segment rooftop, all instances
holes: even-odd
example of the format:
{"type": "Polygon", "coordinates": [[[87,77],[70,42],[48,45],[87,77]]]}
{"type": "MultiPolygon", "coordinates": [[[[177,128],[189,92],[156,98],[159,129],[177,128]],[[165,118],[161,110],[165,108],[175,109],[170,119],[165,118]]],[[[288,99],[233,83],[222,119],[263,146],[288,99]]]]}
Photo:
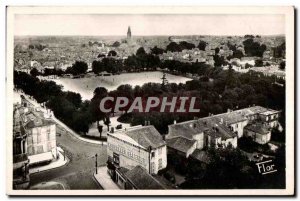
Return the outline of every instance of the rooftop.
{"type": "Polygon", "coordinates": [[[125,175],[130,182],[138,189],[164,189],[164,187],[152,176],[147,172],[147,170],[140,166],[137,166],[133,168],[133,169],[126,172],[125,175]]]}
{"type": "Polygon", "coordinates": [[[222,139],[226,139],[231,138],[237,136],[227,127],[231,124],[247,120],[248,116],[259,114],[267,115],[272,114],[279,113],[279,111],[259,106],[250,107],[225,113],[214,115],[196,120],[187,121],[171,125],[169,125],[169,132],[167,136],[168,139],[174,138],[180,136],[193,141],[193,136],[198,134],[204,132],[215,137],[221,137],[222,139]]]}
{"type": "Polygon", "coordinates": [[[262,123],[255,123],[251,124],[247,124],[249,125],[245,126],[244,130],[245,129],[252,131],[256,133],[263,134],[268,134],[270,131],[270,127],[267,126],[262,123]]]}
{"type": "Polygon", "coordinates": [[[146,149],[150,148],[157,148],[162,146],[166,144],[161,135],[155,128],[155,127],[151,125],[149,126],[139,126],[120,131],[118,131],[114,134],[111,135],[117,136],[122,139],[125,140],[130,140],[132,139],[134,142],[140,145],[146,149]],[[126,139],[126,136],[130,138],[132,138],[130,139],[126,139]]]}
{"type": "Polygon", "coordinates": [[[211,162],[211,158],[210,158],[208,153],[207,152],[202,150],[196,149],[191,155],[191,157],[197,159],[197,160],[207,164],[211,162]]]}
{"type": "Polygon", "coordinates": [[[196,142],[195,140],[190,140],[183,137],[176,137],[174,138],[168,139],[166,140],[168,147],[170,147],[179,151],[186,153],[196,142]]]}

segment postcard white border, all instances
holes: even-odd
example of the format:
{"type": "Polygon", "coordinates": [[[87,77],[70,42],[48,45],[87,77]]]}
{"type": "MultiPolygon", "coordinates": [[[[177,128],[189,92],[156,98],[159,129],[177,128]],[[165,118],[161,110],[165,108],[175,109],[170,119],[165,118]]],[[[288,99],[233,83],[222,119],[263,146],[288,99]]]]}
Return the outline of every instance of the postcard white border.
{"type": "Polygon", "coordinates": [[[7,6],[7,41],[6,79],[7,77],[6,86],[6,149],[6,193],[9,195],[97,195],[110,195],[114,196],[127,195],[144,195],[150,196],[159,195],[163,196],[194,195],[282,195],[293,195],[295,188],[294,184],[295,180],[294,162],[295,158],[294,145],[294,134],[295,130],[294,125],[294,68],[294,7],[290,6],[269,6],[261,7],[251,6],[247,7],[243,6],[229,7],[189,6],[181,7],[177,6],[173,7],[169,6],[151,6],[147,7],[141,6],[132,6],[116,7],[112,6],[106,7],[94,7],[72,6],[74,7],[62,6],[58,7],[54,6],[28,6],[24,7],[20,6],[7,6]],[[122,190],[60,190],[12,190],[12,123],[13,105],[11,104],[13,99],[13,58],[14,36],[14,14],[238,14],[242,15],[247,14],[281,14],[285,15],[286,36],[286,125],[286,189],[278,189],[224,190],[140,190],[136,191],[122,190]]]}

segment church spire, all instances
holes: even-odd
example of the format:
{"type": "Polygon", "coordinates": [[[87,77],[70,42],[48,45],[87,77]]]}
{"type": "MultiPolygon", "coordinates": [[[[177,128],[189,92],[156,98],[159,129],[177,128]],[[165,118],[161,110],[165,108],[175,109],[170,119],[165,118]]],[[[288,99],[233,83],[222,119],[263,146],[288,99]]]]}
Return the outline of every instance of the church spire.
{"type": "Polygon", "coordinates": [[[131,39],[131,30],[130,26],[128,26],[127,37],[127,39],[131,39]]]}

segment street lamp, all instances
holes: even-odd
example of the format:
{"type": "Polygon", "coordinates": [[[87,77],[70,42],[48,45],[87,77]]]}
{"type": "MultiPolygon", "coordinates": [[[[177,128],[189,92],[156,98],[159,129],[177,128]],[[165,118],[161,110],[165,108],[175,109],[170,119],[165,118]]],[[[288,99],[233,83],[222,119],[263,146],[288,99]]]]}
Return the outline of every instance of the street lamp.
{"type": "Polygon", "coordinates": [[[96,173],[97,175],[97,156],[98,156],[96,152],[95,157],[95,163],[96,173]]]}

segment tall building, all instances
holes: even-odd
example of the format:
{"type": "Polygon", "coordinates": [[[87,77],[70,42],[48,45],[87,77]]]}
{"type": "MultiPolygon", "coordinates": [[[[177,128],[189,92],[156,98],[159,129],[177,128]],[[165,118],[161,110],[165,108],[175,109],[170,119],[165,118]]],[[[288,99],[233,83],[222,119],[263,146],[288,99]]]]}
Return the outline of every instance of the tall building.
{"type": "MultiPolygon", "coordinates": [[[[149,126],[137,126],[114,132],[113,130],[107,134],[107,143],[108,165],[108,170],[115,170],[121,167],[129,169],[132,169],[133,167],[140,166],[147,172],[150,174],[157,174],[158,171],[166,168],[167,164],[167,157],[166,144],[159,132],[151,125],[149,126]]],[[[113,178],[115,173],[112,171],[111,174],[113,178]]]]}
{"type": "Polygon", "coordinates": [[[27,154],[29,161],[30,165],[36,164],[44,162],[51,161],[57,159],[56,140],[56,124],[46,116],[43,112],[36,108],[28,101],[23,97],[21,99],[21,104],[15,106],[14,119],[16,119],[20,125],[24,133],[26,133],[26,142],[24,147],[23,145],[23,151],[27,154]]]}
{"type": "Polygon", "coordinates": [[[27,153],[27,134],[21,122],[21,121],[20,117],[16,114],[17,110],[15,105],[14,107],[14,111],[13,128],[13,189],[27,189],[29,186],[29,181],[30,183],[28,164],[29,166],[29,161],[27,153]]]}
{"type": "Polygon", "coordinates": [[[127,33],[127,39],[131,39],[131,29],[129,25],[127,33]]]}

